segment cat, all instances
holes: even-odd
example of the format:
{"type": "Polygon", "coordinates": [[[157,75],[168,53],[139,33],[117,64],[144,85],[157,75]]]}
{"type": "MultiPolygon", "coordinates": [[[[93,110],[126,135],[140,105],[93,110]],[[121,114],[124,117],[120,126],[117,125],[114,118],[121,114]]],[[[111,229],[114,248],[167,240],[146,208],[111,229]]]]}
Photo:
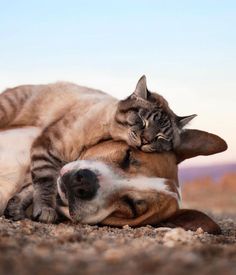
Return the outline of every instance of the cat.
{"type": "Polygon", "coordinates": [[[55,210],[56,204],[56,180],[61,167],[68,162],[78,159],[83,150],[92,146],[103,140],[110,139],[126,141],[130,146],[139,148],[144,151],[160,151],[173,149],[179,142],[179,137],[181,130],[195,115],[180,118],[172,112],[164,98],[157,94],[149,92],[146,85],[146,79],[144,75],[138,82],[134,93],[126,99],[120,101],[101,91],[88,88],[65,82],[46,85],[26,85],[7,90],[0,95],[0,128],[5,129],[13,127],[35,126],[39,128],[40,132],[31,149],[31,165],[30,169],[32,180],[34,184],[34,201],[33,214],[34,218],[42,222],[52,223],[58,218],[55,210]]]}
{"type": "Polygon", "coordinates": [[[128,133],[128,140],[125,141],[131,146],[136,147],[145,152],[160,152],[172,150],[178,146],[180,141],[180,133],[185,125],[186,125],[197,115],[195,114],[189,116],[179,117],[169,108],[168,103],[162,96],[156,93],[153,93],[148,90],[146,82],[146,77],[142,76],[138,82],[134,93],[126,99],[119,102],[115,118],[117,123],[127,127],[128,133]]]}

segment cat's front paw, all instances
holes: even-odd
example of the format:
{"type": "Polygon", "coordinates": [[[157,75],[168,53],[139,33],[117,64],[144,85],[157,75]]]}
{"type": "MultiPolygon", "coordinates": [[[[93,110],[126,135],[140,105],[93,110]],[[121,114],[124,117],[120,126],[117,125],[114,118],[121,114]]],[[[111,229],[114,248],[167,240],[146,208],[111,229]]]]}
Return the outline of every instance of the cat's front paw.
{"type": "Polygon", "coordinates": [[[14,221],[16,221],[21,220],[25,218],[25,212],[21,203],[21,201],[19,197],[17,196],[15,196],[11,199],[10,199],[4,212],[4,216],[5,214],[6,218],[8,218],[14,221]]]}
{"type": "Polygon", "coordinates": [[[33,212],[33,218],[38,221],[44,223],[55,223],[58,217],[56,210],[51,207],[48,207],[44,206],[40,208],[40,207],[35,208],[33,212]]]}

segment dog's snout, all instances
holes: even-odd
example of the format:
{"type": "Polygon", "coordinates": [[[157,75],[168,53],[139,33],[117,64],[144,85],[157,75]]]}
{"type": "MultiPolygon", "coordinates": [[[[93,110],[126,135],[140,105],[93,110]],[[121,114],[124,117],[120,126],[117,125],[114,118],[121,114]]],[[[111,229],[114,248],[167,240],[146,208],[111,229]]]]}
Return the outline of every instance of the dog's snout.
{"type": "Polygon", "coordinates": [[[89,200],[93,198],[96,194],[99,187],[99,181],[96,174],[92,171],[88,169],[81,169],[76,171],[72,171],[66,174],[62,177],[62,179],[66,187],[68,192],[74,195],[80,199],[87,200],[89,200]]]}

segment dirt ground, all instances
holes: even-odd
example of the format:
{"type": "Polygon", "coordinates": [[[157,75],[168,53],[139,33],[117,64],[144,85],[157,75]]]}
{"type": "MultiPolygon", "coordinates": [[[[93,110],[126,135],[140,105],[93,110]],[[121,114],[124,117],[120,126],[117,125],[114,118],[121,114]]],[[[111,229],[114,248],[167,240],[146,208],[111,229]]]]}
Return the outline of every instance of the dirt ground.
{"type": "MultiPolygon", "coordinates": [[[[133,274],[137,275],[142,274],[192,274],[222,274],[226,275],[236,274],[236,217],[236,213],[226,208],[220,214],[218,210],[211,216],[219,223],[222,229],[222,235],[216,236],[204,233],[199,229],[195,232],[184,230],[180,228],[173,229],[165,228],[156,228],[149,226],[133,229],[127,226],[120,229],[116,228],[82,225],[75,225],[68,223],[63,223],[56,225],[46,225],[26,220],[18,222],[13,222],[0,217],[0,274],[35,274],[62,274],[133,274]]],[[[185,196],[186,204],[191,207],[191,201],[195,205],[197,200],[193,197],[194,190],[191,189],[191,197],[185,196]]],[[[206,202],[209,197],[205,191],[205,198],[197,191],[196,196],[206,202]]],[[[214,204],[211,203],[208,209],[208,214],[214,212],[214,204]]],[[[211,198],[215,194],[210,190],[211,198]]],[[[202,202],[200,208],[205,207],[202,202]]],[[[184,194],[188,194],[188,189],[184,194]]]]}
{"type": "Polygon", "coordinates": [[[186,231],[182,229],[156,228],[149,226],[133,229],[125,226],[123,229],[83,225],[75,225],[62,223],[58,225],[46,225],[26,220],[15,223],[0,217],[0,274],[97,274],[184,274],[236,274],[236,218],[225,217],[217,217],[223,231],[222,235],[216,236],[210,235],[199,230],[195,232],[186,231]]]}

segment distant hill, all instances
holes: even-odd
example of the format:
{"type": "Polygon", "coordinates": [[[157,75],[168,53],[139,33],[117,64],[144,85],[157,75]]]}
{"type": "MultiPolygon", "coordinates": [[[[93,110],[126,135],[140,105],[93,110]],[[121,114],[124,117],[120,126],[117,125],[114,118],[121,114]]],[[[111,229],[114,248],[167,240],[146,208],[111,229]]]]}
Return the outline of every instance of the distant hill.
{"type": "Polygon", "coordinates": [[[192,181],[196,179],[209,177],[213,179],[211,180],[217,181],[223,176],[228,173],[232,173],[235,172],[236,174],[236,163],[232,163],[230,164],[214,165],[210,166],[206,166],[188,167],[181,167],[179,170],[179,179],[181,183],[188,181],[192,181]]]}

